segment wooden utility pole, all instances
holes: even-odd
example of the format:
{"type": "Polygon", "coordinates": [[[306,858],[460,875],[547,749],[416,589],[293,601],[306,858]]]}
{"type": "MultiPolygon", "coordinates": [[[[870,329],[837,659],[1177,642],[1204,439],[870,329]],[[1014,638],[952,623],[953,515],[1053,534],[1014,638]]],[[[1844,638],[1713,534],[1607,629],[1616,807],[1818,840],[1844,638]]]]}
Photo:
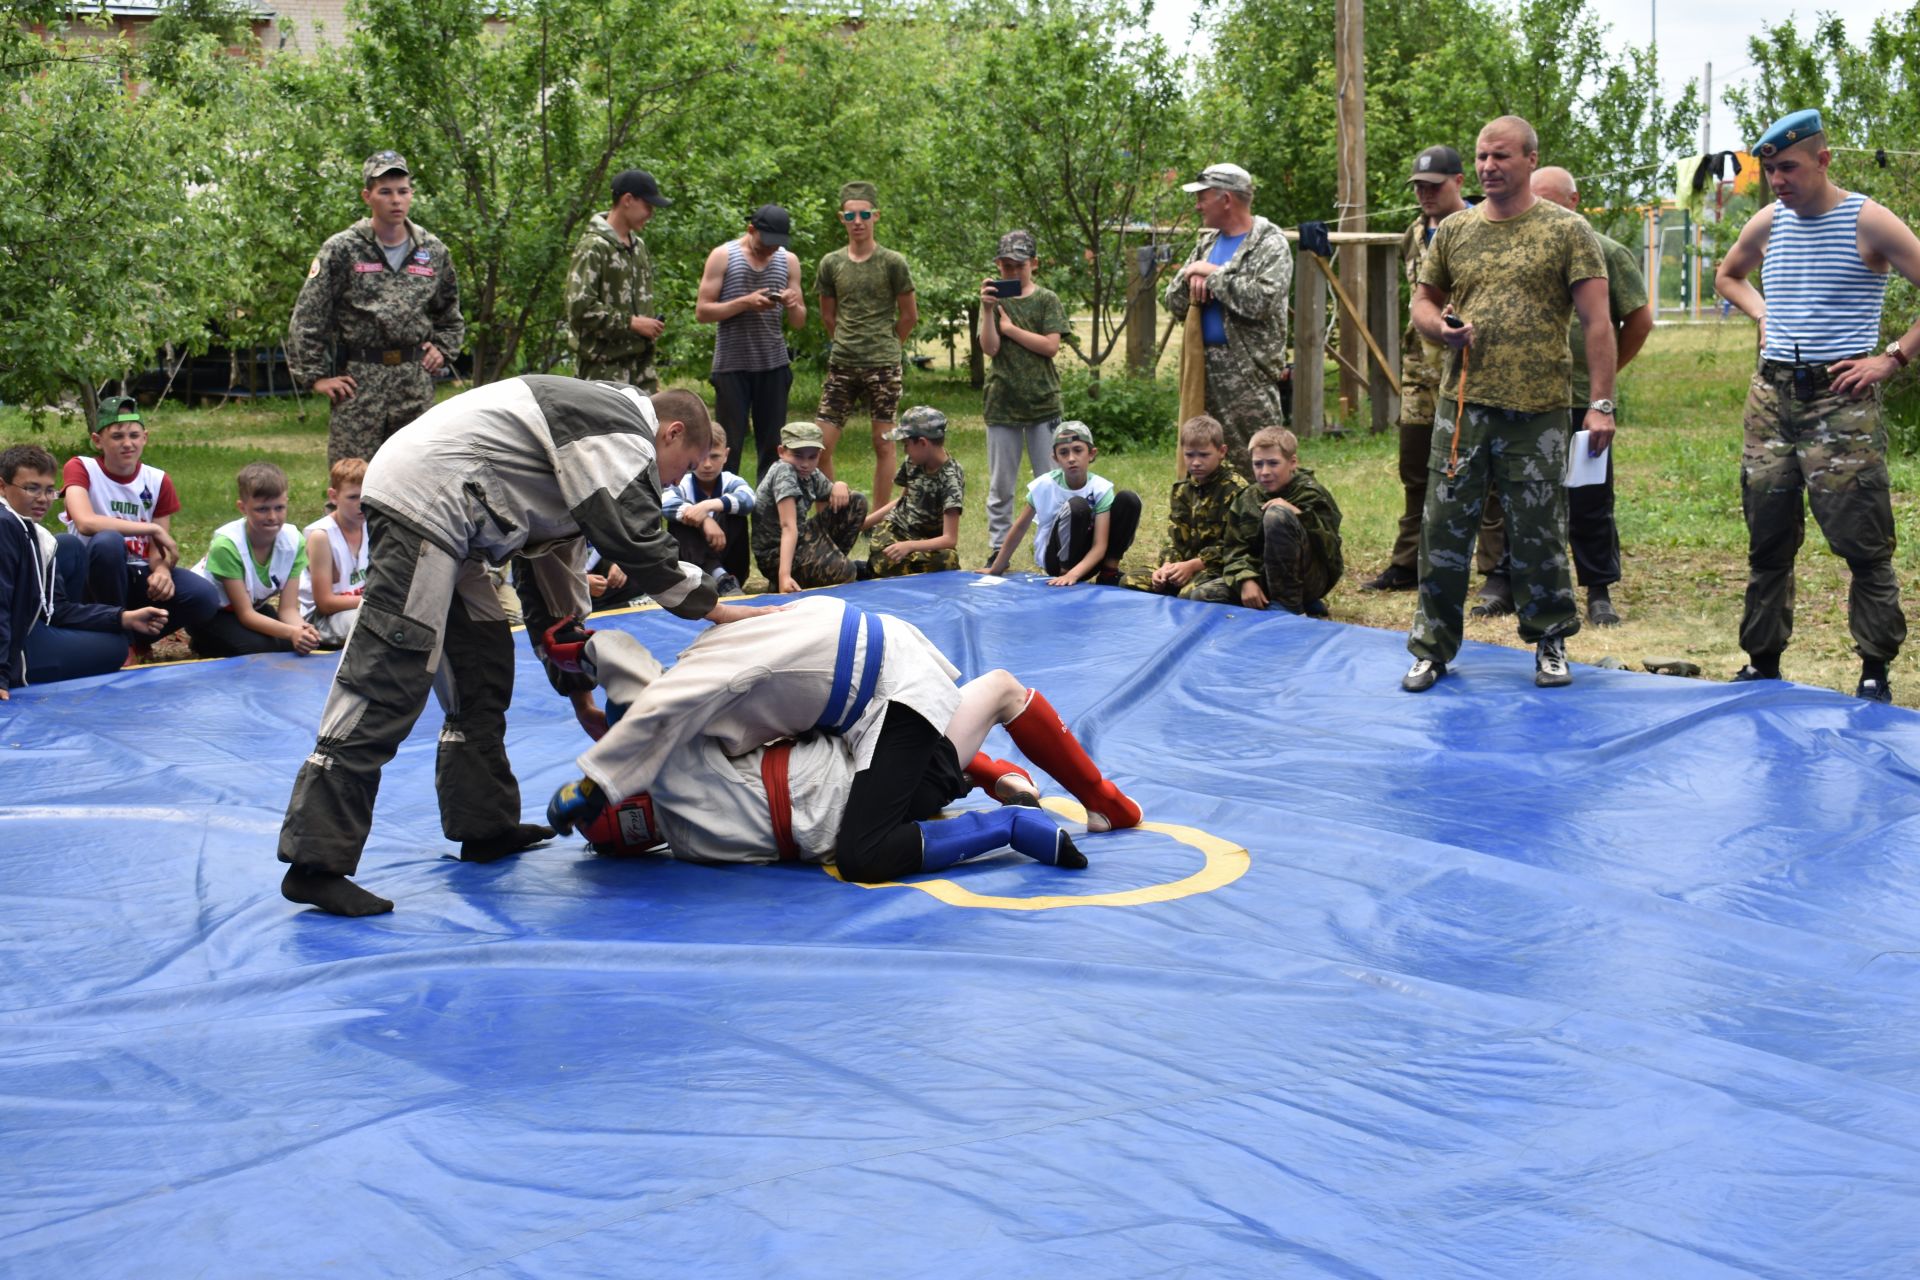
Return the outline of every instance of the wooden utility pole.
{"type": "MultiPolygon", "coordinates": [[[[1337,174],[1338,230],[1348,232],[1367,231],[1367,156],[1365,135],[1364,0],[1336,0],[1335,58],[1336,62],[1338,167],[1337,174]]],[[[1365,384],[1350,371],[1365,368],[1367,357],[1360,332],[1350,316],[1341,315],[1339,349],[1344,365],[1339,382],[1344,417],[1355,409],[1365,384]]],[[[1337,256],[1339,276],[1352,297],[1368,298],[1365,246],[1356,244],[1341,245],[1337,256]]]]}

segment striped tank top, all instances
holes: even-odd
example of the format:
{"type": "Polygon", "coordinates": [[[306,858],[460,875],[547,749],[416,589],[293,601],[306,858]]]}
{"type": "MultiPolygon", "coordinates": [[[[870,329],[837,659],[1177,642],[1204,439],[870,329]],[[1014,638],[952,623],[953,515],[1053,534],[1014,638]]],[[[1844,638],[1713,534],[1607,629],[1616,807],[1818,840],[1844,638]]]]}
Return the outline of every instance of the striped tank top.
{"type": "Polygon", "coordinates": [[[1802,218],[1777,201],[1773,207],[1774,219],[1762,265],[1762,287],[1767,306],[1764,358],[1777,361],[1823,363],[1877,351],[1887,275],[1873,271],[1861,259],[1857,248],[1858,220],[1867,198],[1851,192],[1833,209],[1818,217],[1802,218]]]}
{"type": "MultiPolygon", "coordinates": [[[[766,311],[749,311],[719,322],[712,367],[713,372],[758,372],[774,369],[790,363],[782,328],[786,307],[778,306],[766,311]]],[[[750,265],[741,242],[737,239],[728,245],[727,263],[719,298],[723,303],[763,289],[782,292],[788,285],[787,254],[777,249],[766,267],[756,270],[750,265]]]]}

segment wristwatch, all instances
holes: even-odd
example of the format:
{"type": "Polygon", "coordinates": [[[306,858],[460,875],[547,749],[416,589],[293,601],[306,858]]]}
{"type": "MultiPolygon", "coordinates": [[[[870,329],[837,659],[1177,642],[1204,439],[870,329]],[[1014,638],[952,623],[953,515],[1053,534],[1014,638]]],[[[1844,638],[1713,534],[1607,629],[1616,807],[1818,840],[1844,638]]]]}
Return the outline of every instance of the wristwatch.
{"type": "Polygon", "coordinates": [[[1589,412],[1595,412],[1614,417],[1616,410],[1615,401],[1603,398],[1589,402],[1588,408],[1589,412]]]}
{"type": "Polygon", "coordinates": [[[1901,349],[1900,341],[1896,339],[1886,348],[1884,354],[1893,357],[1900,368],[1907,368],[1911,358],[1901,349]]]}

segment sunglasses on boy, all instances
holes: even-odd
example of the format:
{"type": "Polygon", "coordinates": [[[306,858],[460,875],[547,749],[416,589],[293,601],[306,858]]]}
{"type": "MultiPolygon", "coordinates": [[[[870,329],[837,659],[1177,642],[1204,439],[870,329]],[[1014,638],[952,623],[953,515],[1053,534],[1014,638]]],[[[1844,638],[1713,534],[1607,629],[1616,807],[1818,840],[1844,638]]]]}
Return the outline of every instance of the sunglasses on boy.
{"type": "Polygon", "coordinates": [[[860,210],[856,211],[846,211],[841,214],[843,221],[850,223],[860,220],[864,221],[871,220],[874,214],[874,210],[860,210]]]}

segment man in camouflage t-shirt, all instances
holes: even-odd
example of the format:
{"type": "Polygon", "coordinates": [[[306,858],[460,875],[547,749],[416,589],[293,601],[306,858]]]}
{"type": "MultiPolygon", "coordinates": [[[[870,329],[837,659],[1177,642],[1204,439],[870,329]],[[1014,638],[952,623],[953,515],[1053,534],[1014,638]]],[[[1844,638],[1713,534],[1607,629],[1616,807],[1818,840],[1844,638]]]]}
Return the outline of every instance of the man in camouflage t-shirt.
{"type": "Polygon", "coordinates": [[[652,314],[652,264],[640,232],[658,208],[671,206],[647,170],[626,170],[612,180],[613,205],[605,214],[595,212],[572,253],[566,288],[569,341],[576,356],[576,375],[582,379],[626,382],[651,394],[658,389],[654,344],[664,331],[664,322],[652,314]]]}
{"type": "Polygon", "coordinates": [[[1579,215],[1533,196],[1529,178],[1538,165],[1538,139],[1529,123],[1516,117],[1500,117],[1483,128],[1476,143],[1476,170],[1487,200],[1441,224],[1423,262],[1412,312],[1420,335],[1450,348],[1432,439],[1429,488],[1422,522],[1418,603],[1408,645],[1416,660],[1401,683],[1410,693],[1430,689],[1459,651],[1471,547],[1491,479],[1506,501],[1515,601],[1521,637],[1536,644],[1536,683],[1546,688],[1570,683],[1563,638],[1579,630],[1566,551],[1565,475],[1571,364],[1566,332],[1576,311],[1585,332],[1593,399],[1587,420],[1594,450],[1606,447],[1613,435],[1614,332],[1609,322],[1605,264],[1595,235],[1579,215]]]}

